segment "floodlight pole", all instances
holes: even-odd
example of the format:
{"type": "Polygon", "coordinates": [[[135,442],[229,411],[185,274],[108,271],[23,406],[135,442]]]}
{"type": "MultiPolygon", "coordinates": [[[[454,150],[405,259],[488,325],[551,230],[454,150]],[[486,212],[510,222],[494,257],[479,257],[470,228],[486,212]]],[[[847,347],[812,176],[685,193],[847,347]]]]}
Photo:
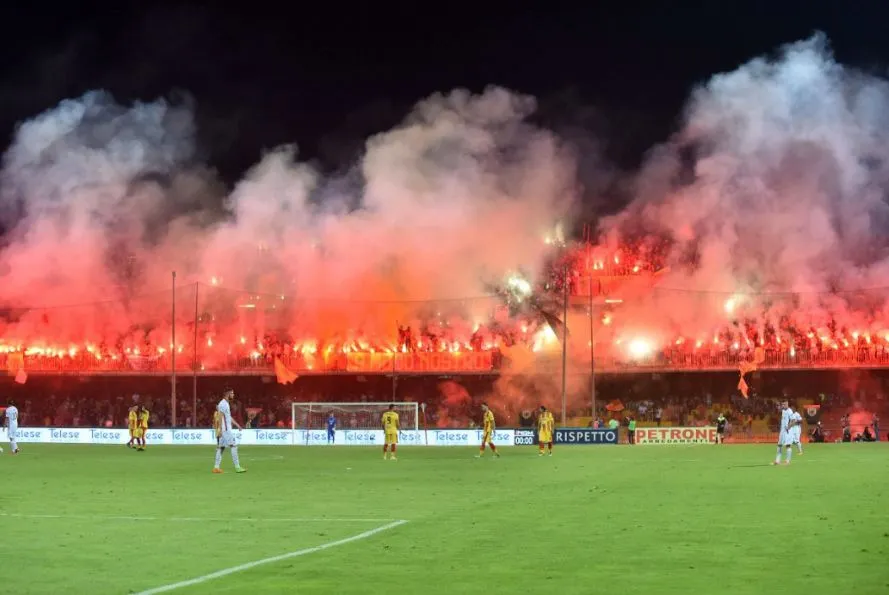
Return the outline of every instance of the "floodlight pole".
{"type": "Polygon", "coordinates": [[[176,374],[176,272],[172,271],[172,319],[171,324],[172,328],[171,365],[171,385],[172,427],[175,428],[177,420],[176,409],[176,383],[177,379],[176,374]]]}
{"type": "Polygon", "coordinates": [[[589,280],[589,285],[590,333],[590,360],[591,382],[591,400],[592,420],[594,425],[597,418],[596,395],[596,386],[595,347],[595,323],[593,293],[593,277],[592,272],[590,269],[589,280]]]}
{"type": "Polygon", "coordinates": [[[197,386],[198,364],[198,356],[197,352],[198,346],[198,332],[199,310],[199,283],[195,282],[195,297],[193,351],[193,397],[192,428],[198,427],[197,418],[197,386]]]}
{"type": "Polygon", "coordinates": [[[568,281],[568,275],[569,269],[567,265],[563,268],[563,307],[562,348],[561,377],[562,384],[561,391],[562,404],[561,419],[561,424],[564,428],[567,418],[567,371],[568,309],[569,292],[568,281]]]}

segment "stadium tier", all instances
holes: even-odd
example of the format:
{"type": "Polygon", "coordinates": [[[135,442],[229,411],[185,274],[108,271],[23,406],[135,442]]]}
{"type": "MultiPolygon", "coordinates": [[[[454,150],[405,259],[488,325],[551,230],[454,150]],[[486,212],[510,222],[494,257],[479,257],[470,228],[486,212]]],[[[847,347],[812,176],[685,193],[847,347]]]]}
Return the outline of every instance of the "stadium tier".
{"type": "MultiPolygon", "coordinates": [[[[184,348],[176,359],[176,372],[190,374],[196,370],[199,375],[273,375],[283,367],[287,371],[303,375],[344,374],[390,374],[413,375],[436,374],[498,374],[512,365],[509,357],[498,350],[445,352],[371,353],[354,352],[313,355],[262,352],[225,354],[209,360],[196,359],[184,348]]],[[[24,354],[17,352],[0,354],[0,362],[13,376],[19,369],[31,374],[164,375],[172,372],[172,359],[169,354],[100,353],[87,351],[24,354]]],[[[731,350],[720,352],[690,352],[666,351],[632,359],[612,357],[607,355],[597,356],[595,361],[596,373],[622,373],[688,371],[722,371],[737,370],[742,363],[750,359],[749,354],[731,350]]],[[[848,348],[817,351],[776,352],[767,350],[759,369],[787,370],[856,368],[865,369],[889,368],[889,350],[848,348]]],[[[522,373],[551,373],[559,370],[561,363],[558,355],[542,354],[531,365],[523,364],[522,373]]]]}

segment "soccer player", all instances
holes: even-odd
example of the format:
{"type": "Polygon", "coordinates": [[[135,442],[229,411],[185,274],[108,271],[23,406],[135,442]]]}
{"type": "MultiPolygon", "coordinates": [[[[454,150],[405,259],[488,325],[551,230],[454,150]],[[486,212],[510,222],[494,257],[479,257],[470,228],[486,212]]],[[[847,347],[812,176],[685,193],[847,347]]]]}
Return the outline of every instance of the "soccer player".
{"type": "Polygon", "coordinates": [[[395,410],[395,404],[390,404],[388,410],[382,415],[381,422],[384,433],[384,439],[383,456],[384,460],[390,459],[397,460],[396,452],[398,439],[399,425],[399,416],[395,410]],[[391,458],[389,452],[391,447],[391,458]]]}
{"type": "Polygon", "coordinates": [[[5,411],[4,416],[8,434],[8,438],[10,446],[10,450],[11,454],[18,454],[19,451],[16,439],[18,423],[19,413],[14,401],[10,401],[5,411]]]}
{"type": "Polygon", "coordinates": [[[217,406],[217,411],[219,415],[220,433],[216,452],[215,463],[212,473],[222,473],[221,465],[223,453],[227,446],[230,450],[232,459],[236,473],[243,473],[247,470],[242,468],[239,462],[237,442],[232,427],[234,426],[241,430],[240,424],[232,419],[230,401],[234,399],[234,391],[230,389],[225,391],[222,399],[217,406]]]}
{"type": "Polygon", "coordinates": [[[332,444],[335,443],[335,434],[337,422],[336,418],[333,412],[330,412],[327,421],[327,436],[328,444],[332,444]]]}
{"type": "Polygon", "coordinates": [[[784,464],[790,464],[792,456],[792,442],[791,429],[794,423],[792,419],[792,411],[789,406],[788,401],[784,400],[781,404],[781,419],[780,424],[776,458],[773,464],[778,465],[782,463],[782,449],[784,450],[785,458],[784,464]]]}
{"type": "Polygon", "coordinates": [[[148,429],[148,424],[150,415],[148,409],[141,405],[140,404],[138,414],[138,420],[140,439],[140,444],[138,447],[138,451],[144,451],[146,444],[146,436],[148,429]]]}
{"type": "Polygon", "coordinates": [[[495,457],[499,458],[500,454],[497,451],[493,441],[496,427],[494,415],[486,403],[482,403],[482,409],[484,413],[483,418],[483,435],[479,453],[476,458],[482,458],[484,454],[486,444],[489,446],[495,457]]]}
{"type": "Polygon", "coordinates": [[[724,437],[727,421],[726,416],[721,412],[717,419],[717,424],[716,445],[724,444],[724,437]]]}
{"type": "Polygon", "coordinates": [[[792,420],[794,424],[792,427],[792,444],[797,447],[799,456],[803,454],[803,450],[801,444],[802,418],[801,414],[796,410],[792,410],[792,420]]]}
{"type": "Polygon", "coordinates": [[[539,409],[538,420],[538,434],[539,456],[543,456],[545,447],[548,447],[549,456],[553,455],[553,439],[554,421],[552,413],[548,411],[546,407],[541,405],[539,409]]]}
{"type": "Polygon", "coordinates": [[[128,412],[128,426],[130,439],[127,444],[127,448],[132,448],[134,444],[137,440],[135,435],[137,430],[138,422],[138,413],[139,405],[133,405],[128,412]]]}

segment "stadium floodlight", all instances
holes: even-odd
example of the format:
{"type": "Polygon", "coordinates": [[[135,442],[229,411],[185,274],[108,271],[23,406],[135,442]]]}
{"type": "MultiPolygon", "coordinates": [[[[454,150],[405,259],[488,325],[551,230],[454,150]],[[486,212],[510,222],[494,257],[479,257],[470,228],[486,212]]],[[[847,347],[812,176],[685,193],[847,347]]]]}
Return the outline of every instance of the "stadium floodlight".
{"type": "Polygon", "coordinates": [[[399,416],[401,430],[418,430],[418,402],[411,402],[292,402],[292,430],[319,430],[326,429],[328,416],[333,413],[337,421],[337,429],[344,430],[376,430],[381,429],[381,419],[384,412],[388,410],[389,404],[394,404],[395,410],[399,416]]]}

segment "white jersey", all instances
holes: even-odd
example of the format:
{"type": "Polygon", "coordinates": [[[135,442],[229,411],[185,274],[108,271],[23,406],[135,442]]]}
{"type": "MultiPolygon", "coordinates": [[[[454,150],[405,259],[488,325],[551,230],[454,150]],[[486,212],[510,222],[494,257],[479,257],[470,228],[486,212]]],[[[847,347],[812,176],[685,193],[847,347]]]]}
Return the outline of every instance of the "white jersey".
{"type": "Polygon", "coordinates": [[[222,399],[217,406],[217,410],[221,415],[221,432],[232,431],[232,419],[230,407],[228,400],[222,399]]]}
{"type": "Polygon", "coordinates": [[[795,422],[797,422],[797,425],[794,425],[791,429],[792,436],[794,444],[800,442],[802,428],[801,424],[802,420],[802,416],[797,412],[793,410],[791,419],[795,422]]]}
{"type": "Polygon", "coordinates": [[[792,433],[790,429],[790,423],[793,413],[789,407],[782,410],[779,435],[779,445],[786,446],[792,444],[792,433]]]}
{"type": "Polygon", "coordinates": [[[220,422],[221,435],[219,439],[219,446],[226,447],[232,447],[236,445],[236,438],[232,429],[233,428],[231,411],[229,403],[226,399],[222,399],[217,406],[217,410],[220,414],[221,419],[220,422]]]}
{"type": "Polygon", "coordinates": [[[14,406],[9,406],[5,411],[5,416],[7,423],[7,427],[11,430],[17,428],[18,422],[18,418],[19,414],[18,409],[14,406]]]}

